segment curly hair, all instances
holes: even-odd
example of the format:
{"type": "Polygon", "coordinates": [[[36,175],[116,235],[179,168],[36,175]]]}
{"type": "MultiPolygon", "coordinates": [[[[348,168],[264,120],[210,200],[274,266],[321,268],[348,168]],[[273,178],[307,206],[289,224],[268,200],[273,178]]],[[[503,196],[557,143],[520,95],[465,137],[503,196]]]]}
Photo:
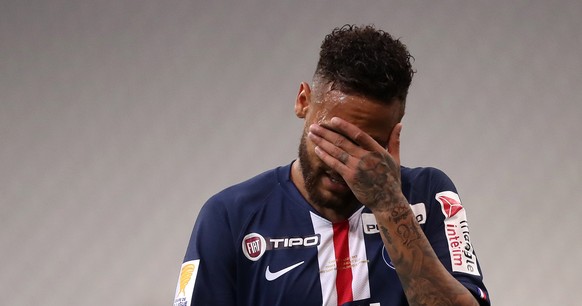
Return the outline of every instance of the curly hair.
{"type": "Polygon", "coordinates": [[[357,94],[383,102],[389,103],[396,98],[404,105],[410,84],[415,72],[412,68],[411,61],[412,57],[404,44],[397,39],[392,38],[390,34],[381,30],[377,30],[373,25],[364,26],[344,25],[333,30],[330,34],[326,36],[321,46],[320,56],[314,76],[321,78],[327,83],[331,83],[331,88],[350,94],[357,94]]]}

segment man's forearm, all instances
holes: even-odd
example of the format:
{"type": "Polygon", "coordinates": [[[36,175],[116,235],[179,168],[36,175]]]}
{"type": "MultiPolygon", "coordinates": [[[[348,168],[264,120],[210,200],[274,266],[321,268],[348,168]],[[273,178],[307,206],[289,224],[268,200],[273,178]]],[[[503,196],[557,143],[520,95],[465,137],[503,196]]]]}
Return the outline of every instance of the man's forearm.
{"type": "Polygon", "coordinates": [[[383,241],[401,282],[408,301],[410,305],[479,305],[473,295],[447,271],[439,260],[415,218],[406,200],[402,200],[386,211],[374,213],[379,226],[383,241]]]}

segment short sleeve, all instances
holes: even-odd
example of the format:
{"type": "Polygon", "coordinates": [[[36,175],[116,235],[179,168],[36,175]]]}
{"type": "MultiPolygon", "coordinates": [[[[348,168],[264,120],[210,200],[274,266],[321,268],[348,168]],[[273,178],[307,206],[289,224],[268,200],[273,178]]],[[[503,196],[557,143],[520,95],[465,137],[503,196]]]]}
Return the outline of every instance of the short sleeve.
{"type": "Polygon", "coordinates": [[[228,221],[228,216],[224,207],[220,201],[213,197],[203,206],[198,216],[193,229],[181,269],[174,301],[174,306],[206,305],[235,305],[235,282],[236,278],[235,257],[233,243],[233,236],[228,221]]]}
{"type": "Polygon", "coordinates": [[[469,224],[466,211],[457,192],[456,188],[450,178],[440,170],[432,169],[429,192],[430,199],[428,204],[429,208],[429,213],[424,231],[436,254],[447,270],[476,297],[481,305],[490,305],[489,295],[483,281],[483,275],[478,261],[473,242],[470,237],[469,224]]]}

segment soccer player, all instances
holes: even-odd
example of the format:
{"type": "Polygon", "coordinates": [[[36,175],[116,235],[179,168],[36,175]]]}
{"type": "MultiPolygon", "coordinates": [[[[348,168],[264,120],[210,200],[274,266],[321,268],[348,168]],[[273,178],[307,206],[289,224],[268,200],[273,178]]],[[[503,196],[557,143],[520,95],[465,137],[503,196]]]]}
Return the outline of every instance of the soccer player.
{"type": "Polygon", "coordinates": [[[290,164],[273,169],[222,191],[209,199],[202,208],[195,224],[180,273],[174,305],[345,305],[490,305],[489,299],[469,233],[465,212],[453,182],[441,171],[434,168],[412,168],[401,166],[399,157],[400,137],[407,93],[414,73],[406,46],[387,33],[370,26],[347,26],[335,29],[324,39],[312,84],[301,83],[295,103],[295,115],[305,121],[297,159],[290,164]]]}

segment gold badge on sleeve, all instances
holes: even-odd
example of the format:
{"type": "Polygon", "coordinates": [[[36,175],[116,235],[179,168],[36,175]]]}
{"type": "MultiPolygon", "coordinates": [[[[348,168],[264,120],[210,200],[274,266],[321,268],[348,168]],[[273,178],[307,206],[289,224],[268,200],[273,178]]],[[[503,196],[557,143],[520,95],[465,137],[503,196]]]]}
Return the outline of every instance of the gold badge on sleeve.
{"type": "Polygon", "coordinates": [[[200,259],[185,262],[182,264],[179,277],[174,300],[174,306],[190,306],[195,282],[197,274],[198,269],[200,264],[200,259]]]}

